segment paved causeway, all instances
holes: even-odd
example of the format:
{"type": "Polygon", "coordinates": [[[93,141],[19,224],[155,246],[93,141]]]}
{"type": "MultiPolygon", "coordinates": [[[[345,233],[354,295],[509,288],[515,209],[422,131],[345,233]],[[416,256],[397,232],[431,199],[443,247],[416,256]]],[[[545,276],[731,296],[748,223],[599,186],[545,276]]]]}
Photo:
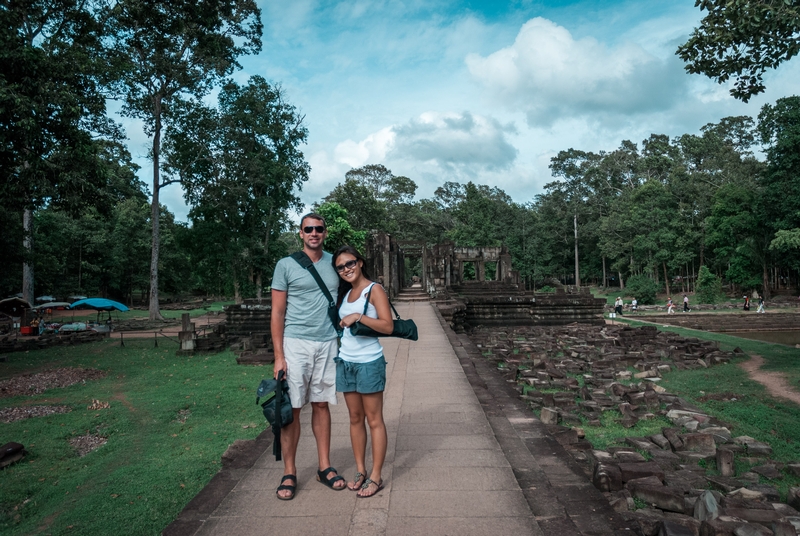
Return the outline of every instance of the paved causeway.
{"type": "MultiPolygon", "coordinates": [[[[385,489],[372,498],[360,499],[351,490],[333,491],[316,481],[316,449],[310,425],[310,407],[302,412],[303,433],[298,450],[298,490],[293,501],[279,501],[274,494],[284,468],[272,456],[271,431],[261,435],[193,500],[164,534],[221,535],[308,535],[513,535],[628,534],[599,492],[593,488],[570,457],[514,395],[513,389],[494,372],[465,337],[453,334],[430,302],[399,303],[399,313],[416,321],[421,339],[416,342],[390,338],[382,339],[388,363],[384,413],[389,436],[388,451],[384,471],[385,489]]],[[[332,406],[332,464],[349,480],[356,471],[350,446],[347,409],[340,394],[338,406],[332,406]]]]}

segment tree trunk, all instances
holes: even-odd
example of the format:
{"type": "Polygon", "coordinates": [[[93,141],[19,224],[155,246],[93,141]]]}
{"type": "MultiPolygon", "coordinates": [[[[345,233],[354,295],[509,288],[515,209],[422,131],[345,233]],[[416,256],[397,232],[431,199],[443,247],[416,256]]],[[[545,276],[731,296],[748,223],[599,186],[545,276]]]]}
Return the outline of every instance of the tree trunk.
{"type": "Polygon", "coordinates": [[[602,288],[605,289],[607,288],[607,282],[606,263],[606,259],[604,255],[602,258],[602,265],[603,281],[602,288]]]}
{"type": "Polygon", "coordinates": [[[769,282],[769,276],[767,264],[765,261],[762,266],[763,266],[762,273],[762,277],[763,297],[765,300],[770,298],[771,296],[769,282]]]}
{"type": "Polygon", "coordinates": [[[31,305],[35,305],[34,288],[34,268],[32,254],[33,256],[33,210],[26,207],[23,211],[23,241],[24,253],[22,287],[23,298],[31,305]]]}
{"type": "Polygon", "coordinates": [[[234,289],[234,295],[235,303],[238,305],[242,304],[243,302],[241,295],[239,277],[238,273],[234,266],[231,267],[232,273],[232,277],[234,289]]]}
{"type": "Polygon", "coordinates": [[[579,270],[578,238],[577,221],[577,216],[575,213],[574,218],[574,240],[575,274],[575,285],[577,289],[581,286],[579,270]]]}
{"type": "Polygon", "coordinates": [[[156,95],[154,99],[154,110],[155,124],[152,150],[153,162],[153,187],[151,211],[152,229],[152,242],[150,276],[149,317],[149,321],[164,320],[160,312],[159,301],[158,274],[160,239],[159,224],[160,210],[159,201],[160,185],[159,166],[161,126],[161,95],[156,95]]]}
{"type": "Polygon", "coordinates": [[[621,272],[618,271],[619,282],[619,286],[622,291],[625,287],[621,272]]]}
{"type": "Polygon", "coordinates": [[[666,266],[665,261],[662,261],[662,265],[664,273],[665,280],[665,284],[666,292],[668,297],[672,295],[670,293],[669,280],[666,266]]]}

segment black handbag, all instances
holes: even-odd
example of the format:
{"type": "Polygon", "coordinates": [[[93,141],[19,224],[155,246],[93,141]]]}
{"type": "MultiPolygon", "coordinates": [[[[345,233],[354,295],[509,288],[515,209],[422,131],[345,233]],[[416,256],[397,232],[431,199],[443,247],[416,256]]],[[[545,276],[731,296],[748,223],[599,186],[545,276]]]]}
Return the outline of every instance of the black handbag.
{"type": "MultiPolygon", "coordinates": [[[[351,334],[355,336],[376,337],[396,337],[416,341],[418,340],[418,330],[416,325],[412,319],[402,319],[389,299],[389,304],[396,317],[394,320],[394,327],[391,334],[381,333],[370,328],[360,322],[356,322],[350,326],[351,334]]],[[[366,302],[362,315],[366,314],[372,289],[371,287],[366,297],[366,302]]]]}
{"type": "Polygon", "coordinates": [[[280,444],[281,428],[293,422],[293,409],[291,403],[288,384],[285,378],[285,372],[281,370],[278,374],[278,379],[262,380],[257,390],[257,397],[256,404],[258,405],[261,398],[266,398],[265,402],[261,404],[262,410],[266,419],[270,424],[275,437],[273,444],[273,453],[276,457],[276,461],[281,461],[281,448],[280,444]]]}

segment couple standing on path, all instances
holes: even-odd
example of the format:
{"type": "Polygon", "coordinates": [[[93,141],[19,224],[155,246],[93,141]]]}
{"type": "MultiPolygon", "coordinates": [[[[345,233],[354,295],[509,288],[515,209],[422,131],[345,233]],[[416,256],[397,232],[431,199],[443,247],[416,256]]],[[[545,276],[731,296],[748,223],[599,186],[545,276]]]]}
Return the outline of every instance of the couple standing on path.
{"type": "Polygon", "coordinates": [[[325,219],[311,212],[301,218],[299,235],[303,243],[303,252],[308,256],[321,279],[320,284],[311,273],[292,257],[283,258],[276,265],[272,283],[271,332],[275,355],[274,374],[285,371],[293,413],[293,422],[282,428],[281,440],[284,462],[284,475],[277,490],[279,500],[292,500],[297,488],[296,452],[300,436],[300,410],[310,401],[312,408],[312,430],[316,441],[319,466],[316,479],[333,490],[351,489],[363,498],[374,496],[383,488],[381,472],[387,449],[387,434],[383,417],[383,393],[386,381],[386,363],[381,345],[376,337],[356,337],[350,333],[350,328],[356,321],[381,333],[391,334],[393,325],[388,298],[383,288],[372,281],[365,269],[365,259],[352,246],[343,246],[332,255],[322,249],[327,233],[325,219]],[[336,391],[343,392],[350,416],[350,434],[357,470],[353,480],[347,484],[330,463],[331,421],[329,405],[337,403],[336,391]],[[331,295],[338,296],[339,327],[344,329],[340,348],[330,312],[328,300],[320,288],[324,284],[331,295]],[[368,474],[366,467],[367,423],[372,441],[373,467],[368,474]]]}

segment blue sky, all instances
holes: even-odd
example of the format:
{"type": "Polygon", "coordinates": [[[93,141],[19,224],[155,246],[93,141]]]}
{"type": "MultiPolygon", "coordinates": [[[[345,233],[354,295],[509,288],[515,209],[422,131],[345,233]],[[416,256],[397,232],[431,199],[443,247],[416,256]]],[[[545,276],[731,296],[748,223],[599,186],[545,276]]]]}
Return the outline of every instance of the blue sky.
{"type": "MultiPolygon", "coordinates": [[[[746,105],[731,98],[726,89],[699,75],[688,75],[674,53],[703,16],[692,0],[585,1],[447,2],[434,0],[321,2],[312,0],[260,1],[264,26],[263,49],[259,55],[241,58],[243,69],[232,76],[240,84],[256,73],[283,87],[286,98],[304,114],[310,137],[304,151],[313,171],[300,196],[308,206],[328,194],[350,168],[379,163],[416,181],[418,198],[428,197],[445,181],[474,182],[503,188],[516,202],[530,202],[552,178],[547,167],[551,158],[564,149],[614,150],[624,138],[638,143],[653,132],[672,136],[698,132],[701,126],[731,115],[756,115],[763,104],[794,93],[800,78],[800,61],[791,62],[766,76],[768,91],[746,105]]],[[[131,150],[143,167],[139,175],[149,183],[151,175],[145,156],[149,143],[136,122],[125,121],[131,150]]],[[[162,199],[180,220],[187,214],[178,185],[162,190],[162,199]]]]}

